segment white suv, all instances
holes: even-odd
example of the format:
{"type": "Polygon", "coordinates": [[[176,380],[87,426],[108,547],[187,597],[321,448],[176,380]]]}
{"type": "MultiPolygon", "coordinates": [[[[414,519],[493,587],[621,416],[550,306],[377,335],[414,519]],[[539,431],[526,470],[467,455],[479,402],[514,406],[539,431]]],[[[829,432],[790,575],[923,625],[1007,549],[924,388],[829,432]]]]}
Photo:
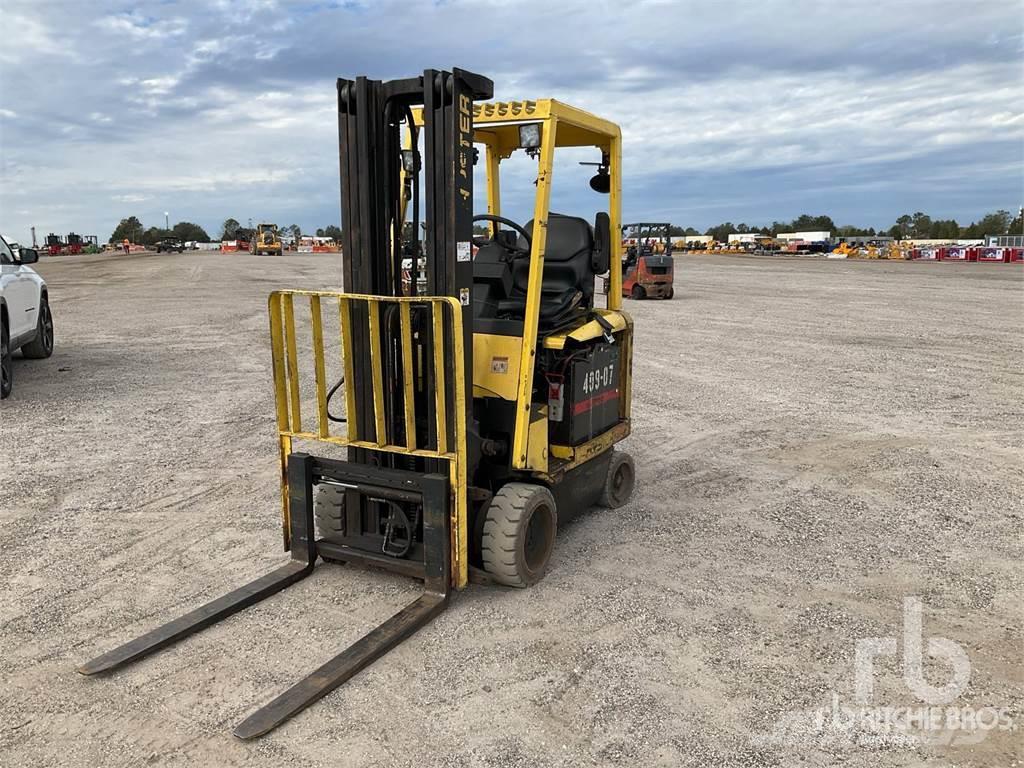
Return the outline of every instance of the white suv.
{"type": "Polygon", "coordinates": [[[36,359],[47,358],[52,354],[54,340],[53,321],[48,302],[48,291],[44,280],[28,265],[38,261],[38,251],[22,247],[16,257],[5,240],[0,235],[0,399],[8,397],[13,387],[13,368],[11,359],[14,351],[20,348],[24,357],[36,359]]]}

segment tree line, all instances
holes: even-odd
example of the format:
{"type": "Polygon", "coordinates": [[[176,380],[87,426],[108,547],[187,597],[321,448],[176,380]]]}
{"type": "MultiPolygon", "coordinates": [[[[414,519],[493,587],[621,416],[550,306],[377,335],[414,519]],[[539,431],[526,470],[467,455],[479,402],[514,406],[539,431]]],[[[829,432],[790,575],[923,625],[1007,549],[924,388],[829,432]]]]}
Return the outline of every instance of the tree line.
{"type": "MultiPolygon", "coordinates": [[[[212,240],[204,228],[194,223],[185,221],[179,222],[168,229],[155,226],[146,227],[137,216],[129,216],[121,220],[108,239],[109,243],[119,244],[126,239],[133,243],[148,246],[154,245],[160,240],[170,237],[174,237],[184,241],[208,242],[212,240]]],[[[219,240],[246,240],[251,238],[256,229],[243,226],[235,218],[227,218],[221,226],[219,240]]],[[[317,237],[330,237],[340,242],[342,235],[342,229],[334,224],[314,230],[317,237]]],[[[292,224],[288,226],[277,228],[280,234],[293,237],[296,241],[303,235],[299,225],[292,224]]]]}
{"type": "Polygon", "coordinates": [[[210,238],[206,231],[200,226],[192,222],[182,221],[177,223],[169,229],[153,226],[146,228],[136,216],[130,216],[121,220],[109,238],[108,243],[119,244],[126,239],[133,243],[151,246],[160,240],[170,237],[175,237],[183,241],[207,242],[210,238]]]}
{"type": "MultiPolygon", "coordinates": [[[[781,232],[804,231],[830,231],[836,238],[886,236],[898,239],[978,239],[989,235],[1024,234],[1024,207],[1015,218],[1006,210],[995,211],[968,225],[961,225],[955,220],[934,219],[922,212],[900,215],[888,230],[845,225],[837,226],[830,216],[804,214],[788,222],[773,221],[770,226],[727,222],[707,228],[704,234],[724,243],[730,234],[760,234],[768,236],[781,232]]],[[[185,241],[209,242],[210,237],[202,227],[191,222],[179,222],[169,229],[152,226],[147,229],[136,216],[131,216],[121,220],[108,242],[119,243],[125,239],[148,246],[170,235],[185,241]]],[[[254,229],[243,227],[235,218],[227,218],[221,228],[220,240],[250,239],[254,229]]],[[[342,238],[342,229],[335,225],[315,229],[315,236],[332,238],[339,243],[342,238]]],[[[696,228],[672,225],[669,232],[674,237],[683,237],[700,234],[696,228]]],[[[297,241],[302,235],[302,230],[297,224],[277,228],[281,234],[291,236],[297,241]]],[[[482,225],[474,225],[474,234],[487,234],[488,228],[482,225]]]]}
{"type": "MultiPolygon", "coordinates": [[[[247,239],[253,235],[254,228],[243,227],[235,218],[228,218],[221,227],[221,240],[228,240],[247,239]]],[[[314,234],[318,237],[329,237],[340,242],[342,235],[342,229],[335,225],[328,225],[327,227],[317,228],[314,234]]],[[[281,227],[270,223],[270,226],[276,226],[280,235],[293,237],[296,242],[303,236],[302,228],[296,224],[281,227]]],[[[261,222],[261,224],[268,224],[268,222],[261,222]]]]}
{"type": "MultiPolygon", "coordinates": [[[[862,228],[851,225],[836,225],[830,216],[804,214],[789,222],[774,221],[770,226],[761,226],[727,222],[709,228],[704,232],[720,242],[725,242],[730,234],[762,234],[768,236],[782,232],[807,231],[829,231],[837,238],[856,237],[888,236],[896,239],[978,239],[990,235],[1019,234],[1024,235],[1024,209],[1015,217],[1007,210],[1000,210],[987,214],[977,221],[962,226],[955,220],[934,219],[922,212],[901,215],[889,229],[862,228]]],[[[674,227],[672,234],[681,236],[697,234],[697,230],[674,227]]]]}

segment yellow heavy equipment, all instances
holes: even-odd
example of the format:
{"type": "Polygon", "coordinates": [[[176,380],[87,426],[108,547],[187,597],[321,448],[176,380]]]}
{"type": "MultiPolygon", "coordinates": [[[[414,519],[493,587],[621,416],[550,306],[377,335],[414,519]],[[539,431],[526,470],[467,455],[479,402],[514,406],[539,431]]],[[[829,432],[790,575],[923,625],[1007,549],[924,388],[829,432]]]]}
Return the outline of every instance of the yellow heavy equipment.
{"type": "Polygon", "coordinates": [[[283,249],[277,226],[273,224],[258,224],[254,235],[250,245],[250,253],[257,255],[281,255],[283,249]]]}

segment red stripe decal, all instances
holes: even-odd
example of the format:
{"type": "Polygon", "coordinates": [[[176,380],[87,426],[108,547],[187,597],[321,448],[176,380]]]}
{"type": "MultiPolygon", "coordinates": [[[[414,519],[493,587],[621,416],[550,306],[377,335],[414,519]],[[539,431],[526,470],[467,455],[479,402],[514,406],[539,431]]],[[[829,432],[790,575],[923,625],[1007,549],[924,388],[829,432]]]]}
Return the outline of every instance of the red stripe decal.
{"type": "Polygon", "coordinates": [[[612,400],[618,398],[618,389],[613,389],[597,395],[586,400],[576,403],[573,409],[574,415],[578,415],[593,408],[612,400]]]}

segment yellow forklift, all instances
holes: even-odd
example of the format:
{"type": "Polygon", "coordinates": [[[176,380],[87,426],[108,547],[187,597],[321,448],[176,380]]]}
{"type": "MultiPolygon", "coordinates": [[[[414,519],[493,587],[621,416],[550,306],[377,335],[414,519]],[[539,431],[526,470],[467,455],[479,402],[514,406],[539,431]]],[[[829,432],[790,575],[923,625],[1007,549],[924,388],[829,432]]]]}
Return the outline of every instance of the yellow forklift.
{"type": "Polygon", "coordinates": [[[490,79],[456,68],[399,80],[338,80],[344,292],[280,290],[269,297],[270,325],[280,457],[284,544],[292,559],[276,570],[83,665],[79,671],[90,676],[138,660],[283,589],[310,574],[319,560],[384,569],[423,581],[423,595],[236,726],[235,736],[246,739],[262,735],[318,700],[429,622],[470,581],[524,588],[540,579],[548,566],[558,526],[594,505],[616,509],[630,499],[635,479],[633,460],[614,445],[630,434],[632,320],[621,309],[621,138],[618,126],[555,100],[479,103],[494,95],[490,79]],[[548,211],[557,148],[593,147],[599,159],[591,184],[602,209],[593,220],[548,211]],[[520,223],[501,215],[499,170],[502,160],[523,151],[537,164],[533,219],[520,223]],[[420,275],[401,272],[423,222],[426,295],[419,294],[420,275]],[[487,171],[487,213],[473,214],[473,167],[479,158],[487,171]],[[609,271],[608,308],[594,307],[594,280],[609,271]],[[490,235],[473,237],[473,222],[488,222],[490,235]],[[328,375],[328,362],[339,365],[343,378],[328,375]]]}

